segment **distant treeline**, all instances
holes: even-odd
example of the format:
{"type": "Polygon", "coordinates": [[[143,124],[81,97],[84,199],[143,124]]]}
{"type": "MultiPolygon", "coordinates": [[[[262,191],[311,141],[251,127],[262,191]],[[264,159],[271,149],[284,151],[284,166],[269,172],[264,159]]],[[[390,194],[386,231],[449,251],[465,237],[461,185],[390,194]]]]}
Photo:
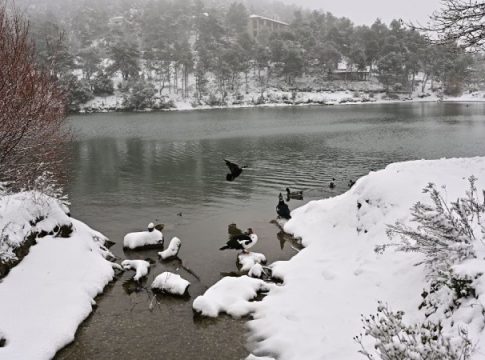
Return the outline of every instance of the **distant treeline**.
{"type": "Polygon", "coordinates": [[[461,93],[464,82],[482,84],[482,56],[467,54],[455,45],[438,46],[416,31],[395,20],[388,25],[378,19],[370,26],[356,26],[348,18],[338,18],[327,12],[309,11],[262,0],[228,3],[221,1],[176,0],[98,1],[88,0],[56,7],[59,3],[51,1],[51,7],[31,7],[27,10],[31,23],[31,34],[34,39],[40,63],[51,68],[51,74],[67,85],[71,91],[73,108],[94,96],[113,93],[112,75],[117,72],[121,73],[126,90],[136,88],[136,93],[153,92],[153,82],[157,83],[157,91],[176,87],[182,96],[201,96],[205,94],[208,76],[215,78],[222,103],[228,91],[244,91],[250,74],[254,74],[257,83],[263,92],[270,79],[277,79],[288,88],[294,87],[298,78],[304,76],[330,81],[339,63],[346,61],[348,71],[365,72],[377,77],[387,91],[410,92],[416,88],[416,75],[421,72],[420,82],[423,92],[427,84],[439,81],[445,94],[461,93]],[[250,13],[280,18],[290,24],[284,31],[269,33],[254,39],[247,32],[250,13]],[[189,88],[189,77],[195,78],[195,88],[189,88]],[[151,85],[147,85],[146,79],[152,80],[151,85]]]}

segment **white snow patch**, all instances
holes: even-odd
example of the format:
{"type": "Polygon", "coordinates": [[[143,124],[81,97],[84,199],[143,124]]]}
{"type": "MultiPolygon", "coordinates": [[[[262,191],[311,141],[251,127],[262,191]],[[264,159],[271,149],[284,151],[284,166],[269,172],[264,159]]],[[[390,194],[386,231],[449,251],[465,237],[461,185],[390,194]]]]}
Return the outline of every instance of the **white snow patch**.
{"type": "Polygon", "coordinates": [[[136,272],[134,277],[132,278],[136,281],[140,280],[143,277],[147,275],[149,270],[150,264],[148,261],[142,260],[124,260],[121,264],[123,268],[127,270],[132,269],[136,272]]]}
{"type": "Polygon", "coordinates": [[[188,288],[190,284],[190,282],[182,278],[180,275],[169,272],[164,272],[156,277],[151,285],[151,288],[165,292],[174,295],[184,295],[188,288]]]}
{"type": "Polygon", "coordinates": [[[259,279],[251,278],[245,275],[241,277],[224,277],[211,287],[202,295],[197,297],[193,303],[193,309],[197,312],[205,316],[212,317],[217,317],[219,313],[224,312],[236,318],[244,316],[254,311],[256,302],[248,301],[254,299],[259,291],[268,291],[274,288],[275,285],[267,283],[259,279]]]}
{"type": "Polygon", "coordinates": [[[265,255],[261,253],[250,252],[248,253],[242,253],[238,255],[238,261],[241,266],[240,270],[244,272],[248,271],[252,268],[257,264],[266,263],[266,259],[265,255]]]}
{"type": "Polygon", "coordinates": [[[154,229],[151,231],[135,232],[129,233],[125,235],[123,244],[125,248],[134,249],[145,246],[162,245],[163,243],[163,235],[158,229],[154,229]]]}
{"type": "MultiPolygon", "coordinates": [[[[0,348],[0,358],[11,360],[45,360],[53,358],[58,350],[73,341],[77,327],[92,311],[93,298],[100,293],[108,282],[112,280],[114,273],[110,262],[103,257],[107,252],[101,246],[99,234],[81,222],[74,219],[68,219],[73,225],[73,232],[69,238],[47,236],[37,239],[37,245],[31,247],[29,253],[8,275],[0,284],[0,332],[6,339],[6,345],[0,348]]],[[[29,213],[35,213],[38,209],[29,207],[30,201],[27,197],[25,203],[14,197],[17,208],[13,217],[18,225],[23,216],[28,219],[29,213]]],[[[61,210],[52,209],[51,216],[45,219],[46,223],[57,222],[56,214],[62,218],[61,210]]],[[[12,217],[1,208],[0,213],[2,217],[12,217]]],[[[46,205],[46,209],[55,202],[53,201],[46,205]]]]}
{"type": "Polygon", "coordinates": [[[248,276],[255,278],[261,278],[261,276],[265,273],[261,264],[257,263],[251,267],[248,273],[248,276]]]}
{"type": "Polygon", "coordinates": [[[168,248],[162,252],[158,252],[158,254],[163,260],[171,258],[177,256],[181,246],[181,241],[178,237],[173,237],[169,244],[168,248]]]}
{"type": "Polygon", "coordinates": [[[247,360],[275,360],[274,358],[268,357],[259,357],[252,354],[249,355],[249,356],[244,359],[247,360]]]}
{"type": "MultiPolygon", "coordinates": [[[[251,338],[257,339],[254,349],[256,354],[276,354],[279,360],[314,359],[360,359],[359,346],[352,338],[362,331],[361,314],[367,315],[376,313],[377,301],[381,300],[395,310],[405,311],[405,320],[411,322],[424,320],[424,313],[418,310],[422,290],[427,286],[426,271],[423,265],[415,266],[423,257],[416,253],[405,253],[388,250],[381,254],[374,253],[375,246],[390,242],[386,235],[386,225],[400,221],[408,224],[411,219],[410,207],[418,201],[429,202],[429,197],[421,191],[430,182],[446,187],[444,191],[449,202],[463,195],[468,186],[467,178],[471,175],[478,177],[477,190],[485,189],[485,157],[477,158],[403,162],[389,165],[386,169],[372,173],[361,179],[346,193],[333,198],[312,202],[292,211],[292,219],[284,226],[286,231],[302,238],[305,248],[288,261],[272,264],[273,275],[283,279],[284,284],[268,294],[261,302],[252,304],[253,320],[249,322],[251,338]],[[362,204],[361,208],[356,207],[358,202],[362,204]]],[[[445,323],[445,333],[454,334],[459,327],[467,326],[472,343],[478,346],[471,359],[476,360],[483,358],[485,339],[482,326],[478,326],[473,319],[480,319],[471,306],[454,314],[445,323]],[[449,325],[452,319],[456,323],[452,329],[449,325]]],[[[206,301],[202,309],[214,316],[222,307],[215,301],[232,292],[226,289],[211,301],[206,301]]],[[[454,269],[462,273],[471,273],[480,267],[477,261],[470,260],[454,269]]],[[[478,299],[472,299],[485,305],[485,287],[482,280],[476,287],[478,299]]],[[[373,350],[373,340],[369,337],[364,345],[373,350]]]]}

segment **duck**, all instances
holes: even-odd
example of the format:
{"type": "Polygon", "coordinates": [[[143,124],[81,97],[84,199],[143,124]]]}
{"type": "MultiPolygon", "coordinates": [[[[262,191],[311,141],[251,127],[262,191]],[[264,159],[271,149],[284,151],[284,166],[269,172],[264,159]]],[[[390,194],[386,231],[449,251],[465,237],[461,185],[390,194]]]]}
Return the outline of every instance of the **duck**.
{"type": "Polygon", "coordinates": [[[352,188],[355,183],[355,180],[354,182],[351,178],[351,180],[349,180],[348,185],[349,188],[352,188]]]}
{"type": "Polygon", "coordinates": [[[254,232],[252,228],[248,228],[247,232],[242,234],[232,235],[227,243],[218,250],[225,250],[229,249],[238,250],[242,250],[243,253],[247,253],[249,248],[253,247],[258,241],[258,236],[254,232]]]}
{"type": "Polygon", "coordinates": [[[230,174],[229,172],[226,176],[226,180],[229,181],[233,181],[238,177],[240,176],[244,168],[247,168],[247,166],[241,166],[226,159],[224,159],[225,162],[227,167],[229,168],[230,174]]]}
{"type": "Polygon", "coordinates": [[[279,197],[279,201],[276,207],[276,211],[279,217],[287,220],[291,219],[290,211],[288,206],[284,201],[282,194],[280,192],[279,197]]]}
{"type": "Polygon", "coordinates": [[[332,180],[329,185],[330,188],[333,189],[335,188],[335,178],[332,178],[332,180]]]}
{"type": "Polygon", "coordinates": [[[303,200],[303,192],[302,190],[298,191],[293,191],[292,193],[288,187],[286,189],[287,197],[287,201],[289,201],[289,199],[303,200]]]}

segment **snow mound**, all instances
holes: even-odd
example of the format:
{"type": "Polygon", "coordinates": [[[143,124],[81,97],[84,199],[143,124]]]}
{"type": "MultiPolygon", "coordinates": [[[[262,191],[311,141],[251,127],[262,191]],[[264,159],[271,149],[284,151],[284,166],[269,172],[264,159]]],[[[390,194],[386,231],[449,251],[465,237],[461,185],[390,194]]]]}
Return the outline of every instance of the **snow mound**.
{"type": "Polygon", "coordinates": [[[148,274],[148,269],[149,271],[150,264],[148,261],[142,260],[124,260],[121,264],[122,267],[127,270],[132,269],[136,272],[134,277],[132,278],[136,281],[140,280],[140,279],[148,274]]]}
{"type": "MultiPolygon", "coordinates": [[[[111,263],[104,258],[106,250],[102,248],[100,235],[81,222],[70,218],[74,230],[68,238],[55,237],[49,235],[37,239],[37,244],[31,247],[29,254],[0,282],[0,332],[6,339],[5,347],[0,347],[0,359],[18,359],[41,360],[52,359],[58,350],[73,341],[78,326],[91,313],[94,299],[113,278],[114,274],[111,263]]],[[[29,199],[24,203],[16,199],[15,213],[19,215],[17,222],[24,216],[28,219],[28,213],[37,211],[28,207],[29,199]]],[[[56,223],[66,215],[52,208],[51,216],[42,221],[56,223]]],[[[0,211],[0,217],[7,216],[3,207],[0,211]]],[[[47,202],[45,211],[49,213],[49,202],[47,202]]],[[[12,234],[14,238],[20,234],[12,234]]]]}
{"type": "Polygon", "coordinates": [[[254,311],[256,302],[249,302],[254,299],[260,291],[270,291],[275,286],[258,279],[251,278],[247,276],[240,277],[224,277],[206,291],[204,295],[198,296],[193,303],[193,309],[202,315],[210,317],[217,317],[219,313],[224,312],[236,318],[239,318],[253,312],[254,311]]]}
{"type": "MultiPolygon", "coordinates": [[[[431,182],[447,188],[442,190],[450,202],[462,196],[468,187],[468,177],[473,175],[479,179],[476,184],[478,191],[485,188],[485,158],[423,160],[392,164],[380,171],[374,172],[360,179],[348,192],[333,198],[310,202],[292,212],[292,218],[285,226],[285,231],[300,237],[305,248],[288,261],[272,264],[273,276],[280,277],[285,283],[273,291],[254,307],[253,320],[249,322],[255,354],[275,354],[279,360],[318,359],[358,359],[362,357],[358,352],[361,348],[352,338],[362,332],[361,314],[374,314],[379,300],[396,310],[404,311],[406,321],[415,322],[425,321],[424,311],[418,310],[422,300],[421,293],[428,284],[424,265],[415,265],[424,259],[419,253],[403,253],[389,249],[380,255],[375,252],[375,246],[391,242],[386,234],[387,225],[399,221],[407,225],[412,221],[410,207],[417,202],[429,203],[429,195],[421,191],[431,182]]],[[[470,312],[465,315],[459,310],[449,319],[443,319],[444,333],[456,336],[459,327],[467,328],[472,342],[478,346],[472,356],[472,360],[483,359],[485,340],[483,325],[479,327],[470,312]]],[[[473,274],[480,266],[476,261],[470,260],[454,271],[473,274]]],[[[477,298],[473,300],[485,305],[485,287],[482,280],[476,284],[477,298]]],[[[366,336],[364,345],[369,349],[373,349],[374,343],[372,338],[366,336]]]]}
{"type": "Polygon", "coordinates": [[[169,272],[164,272],[156,277],[151,285],[151,289],[157,290],[174,295],[184,295],[186,292],[190,284],[190,282],[182,278],[180,275],[169,272]]]}
{"type": "Polygon", "coordinates": [[[238,261],[241,266],[241,267],[240,271],[244,271],[242,272],[248,271],[252,268],[257,264],[262,264],[266,263],[266,259],[265,255],[261,253],[250,252],[248,253],[242,253],[238,255],[238,261]]]}
{"type": "Polygon", "coordinates": [[[163,245],[163,233],[156,229],[154,229],[151,231],[135,232],[129,233],[125,235],[123,245],[125,248],[134,249],[142,247],[163,245]]]}
{"type": "Polygon", "coordinates": [[[168,248],[162,252],[158,252],[158,255],[164,260],[177,256],[181,246],[181,241],[178,237],[173,237],[169,244],[168,248]]]}
{"type": "Polygon", "coordinates": [[[255,278],[261,278],[261,276],[265,273],[261,264],[257,263],[251,267],[248,273],[248,276],[255,278]]]}
{"type": "Polygon", "coordinates": [[[33,232],[39,233],[44,232],[46,234],[63,225],[67,226],[71,226],[71,218],[65,213],[69,211],[66,206],[56,199],[35,191],[30,191],[7,195],[0,194],[0,227],[1,231],[0,242],[0,262],[7,262],[17,260],[17,256],[14,251],[21,246],[25,241],[27,236],[33,232]]]}

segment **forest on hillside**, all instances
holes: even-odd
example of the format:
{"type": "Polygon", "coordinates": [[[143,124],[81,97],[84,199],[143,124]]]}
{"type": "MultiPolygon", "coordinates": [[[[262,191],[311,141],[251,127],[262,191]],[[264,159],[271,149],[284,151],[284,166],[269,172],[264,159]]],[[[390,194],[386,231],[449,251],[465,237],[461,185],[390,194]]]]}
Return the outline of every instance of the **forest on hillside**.
{"type": "MultiPolygon", "coordinates": [[[[438,84],[443,94],[458,95],[463,91],[465,83],[478,89],[483,81],[483,57],[479,54],[469,54],[454,44],[438,45],[397,19],[386,25],[378,19],[370,26],[356,26],[348,18],[338,18],[327,12],[305,10],[275,2],[249,0],[241,2],[186,0],[139,0],[135,1],[117,0],[68,2],[53,0],[40,6],[28,5],[26,11],[30,21],[30,32],[36,46],[39,63],[49,68],[52,75],[69,89],[72,111],[95,96],[104,96],[114,93],[115,87],[126,95],[127,108],[138,109],[152,105],[155,94],[166,91],[197,99],[210,94],[213,104],[224,104],[227,94],[247,91],[249,81],[253,81],[263,94],[271,81],[283,89],[298,89],[301,85],[297,80],[302,77],[330,82],[338,64],[344,61],[349,69],[355,71],[367,71],[379,81],[387,92],[412,92],[417,89],[416,76],[421,73],[420,89],[423,93],[426,86],[438,84]],[[284,30],[253,39],[247,31],[250,13],[286,21],[290,25],[284,30]],[[119,74],[123,80],[119,83],[113,83],[113,74],[119,74]],[[208,88],[209,79],[216,85],[208,88]]],[[[26,4],[19,0],[17,6],[24,9],[26,4]]]]}

